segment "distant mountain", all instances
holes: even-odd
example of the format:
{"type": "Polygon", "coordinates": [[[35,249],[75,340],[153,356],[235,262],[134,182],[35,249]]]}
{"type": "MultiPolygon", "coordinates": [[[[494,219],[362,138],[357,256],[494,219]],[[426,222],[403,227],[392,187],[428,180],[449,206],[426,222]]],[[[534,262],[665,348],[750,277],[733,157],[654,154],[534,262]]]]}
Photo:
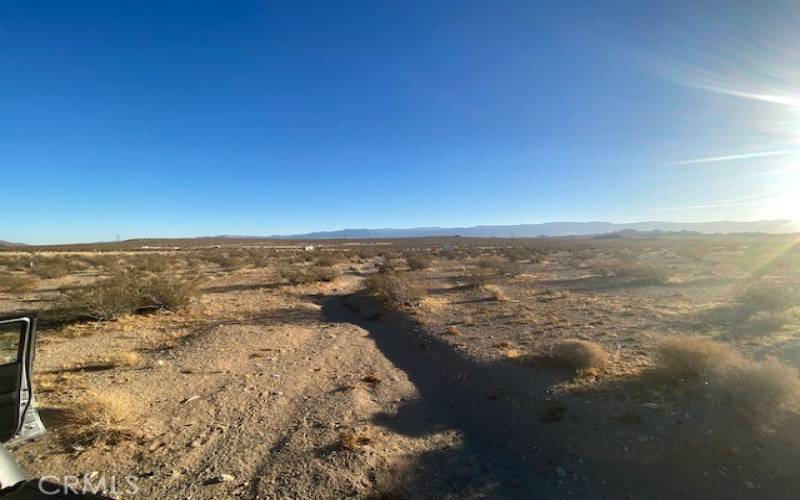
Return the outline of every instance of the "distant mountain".
{"type": "Polygon", "coordinates": [[[767,220],[747,222],[727,221],[688,223],[653,221],[632,223],[586,222],[554,222],[538,224],[504,225],[493,225],[447,228],[438,227],[362,229],[346,229],[334,231],[324,231],[301,234],[273,236],[273,238],[294,239],[357,239],[423,237],[447,236],[482,237],[524,237],[597,235],[617,233],[624,237],[627,232],[689,232],[706,234],[725,233],[791,233],[800,231],[800,223],[788,220],[767,220]]]}
{"type": "Polygon", "coordinates": [[[17,246],[24,246],[24,245],[20,243],[16,243],[3,240],[0,240],[0,247],[17,246]]]}

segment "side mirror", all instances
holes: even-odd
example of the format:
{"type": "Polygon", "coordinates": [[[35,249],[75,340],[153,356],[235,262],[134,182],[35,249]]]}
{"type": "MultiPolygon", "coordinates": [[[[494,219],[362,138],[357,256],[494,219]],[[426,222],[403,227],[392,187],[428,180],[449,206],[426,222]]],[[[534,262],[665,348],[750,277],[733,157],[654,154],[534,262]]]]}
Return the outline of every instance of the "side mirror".
{"type": "Polygon", "coordinates": [[[0,442],[6,442],[10,440],[26,440],[44,433],[44,427],[34,407],[34,401],[32,381],[32,369],[35,347],[36,319],[33,315],[9,318],[0,318],[0,442]]]}

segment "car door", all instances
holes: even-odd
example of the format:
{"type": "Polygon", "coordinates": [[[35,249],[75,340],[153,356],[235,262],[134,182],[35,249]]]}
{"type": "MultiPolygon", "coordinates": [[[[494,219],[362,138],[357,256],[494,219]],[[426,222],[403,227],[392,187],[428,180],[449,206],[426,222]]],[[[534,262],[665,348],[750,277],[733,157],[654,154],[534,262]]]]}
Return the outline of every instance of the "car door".
{"type": "Polygon", "coordinates": [[[33,390],[31,381],[33,361],[35,350],[36,317],[28,315],[0,319],[0,442],[28,439],[44,433],[44,427],[34,406],[33,390]]]}

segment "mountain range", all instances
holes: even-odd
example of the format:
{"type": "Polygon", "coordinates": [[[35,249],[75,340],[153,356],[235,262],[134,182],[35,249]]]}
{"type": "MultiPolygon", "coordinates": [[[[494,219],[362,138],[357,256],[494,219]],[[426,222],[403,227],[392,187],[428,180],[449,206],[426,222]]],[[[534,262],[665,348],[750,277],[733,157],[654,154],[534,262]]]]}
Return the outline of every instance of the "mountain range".
{"type": "Polygon", "coordinates": [[[552,222],[537,224],[499,225],[486,225],[466,227],[421,227],[413,228],[345,229],[333,231],[323,231],[289,235],[276,235],[272,238],[295,239],[356,239],[422,237],[446,236],[481,237],[540,237],[598,235],[618,232],[627,230],[645,232],[693,232],[705,234],[726,233],[790,233],[800,231],[800,223],[789,220],[764,220],[751,222],[725,221],[690,223],[655,221],[628,223],[592,222],[552,222]]]}
{"type": "MultiPolygon", "coordinates": [[[[512,237],[521,238],[575,236],[626,237],[646,237],[667,233],[725,234],[736,233],[793,233],[800,232],[800,221],[782,220],[761,220],[748,222],[734,221],[723,221],[690,223],[655,221],[628,223],[592,222],[552,222],[536,224],[502,225],[485,225],[466,227],[442,227],[384,228],[373,229],[359,228],[312,232],[300,234],[264,236],[242,235],[224,235],[189,238],[190,240],[209,239],[288,239],[303,240],[326,239],[369,239],[458,236],[467,237],[501,238],[512,237]]],[[[0,247],[24,246],[26,244],[0,240],[0,247]]],[[[159,238],[158,241],[173,240],[175,238],[159,238]]],[[[139,238],[130,241],[150,241],[139,238]]]]}

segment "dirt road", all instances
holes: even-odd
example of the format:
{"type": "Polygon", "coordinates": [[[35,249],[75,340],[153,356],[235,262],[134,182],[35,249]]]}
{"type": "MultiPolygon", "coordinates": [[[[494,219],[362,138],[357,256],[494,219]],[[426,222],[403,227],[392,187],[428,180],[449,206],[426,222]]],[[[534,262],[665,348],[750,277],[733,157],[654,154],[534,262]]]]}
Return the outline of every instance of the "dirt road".
{"type": "Polygon", "coordinates": [[[86,325],[80,336],[42,340],[36,366],[39,377],[55,377],[55,388],[40,394],[41,414],[52,431],[37,441],[14,446],[14,452],[29,473],[36,476],[135,474],[140,496],[170,498],[330,498],[390,494],[398,488],[440,496],[492,487],[486,467],[503,468],[503,464],[488,464],[481,460],[479,449],[458,454],[460,476],[433,487],[425,478],[436,477],[453,465],[447,451],[460,447],[462,438],[440,415],[406,411],[409,405],[436,399],[435,394],[420,394],[406,372],[384,353],[385,348],[402,357],[397,345],[382,345],[387,337],[359,326],[360,316],[346,308],[342,295],[357,288],[357,281],[346,278],[315,296],[291,295],[256,286],[218,285],[214,290],[223,295],[223,305],[212,293],[187,314],[129,319],[129,323],[86,325]],[[100,388],[131,396],[143,440],[109,447],[66,447],[59,439],[59,409],[77,402],[83,393],[100,388]],[[105,353],[135,350],[145,355],[143,366],[97,370],[74,367],[78,363],[105,353]],[[210,317],[231,317],[195,325],[185,319],[197,316],[200,308],[210,317]],[[421,481],[419,485],[408,484],[411,472],[421,481]],[[228,311],[220,316],[214,308],[228,311]]]}

